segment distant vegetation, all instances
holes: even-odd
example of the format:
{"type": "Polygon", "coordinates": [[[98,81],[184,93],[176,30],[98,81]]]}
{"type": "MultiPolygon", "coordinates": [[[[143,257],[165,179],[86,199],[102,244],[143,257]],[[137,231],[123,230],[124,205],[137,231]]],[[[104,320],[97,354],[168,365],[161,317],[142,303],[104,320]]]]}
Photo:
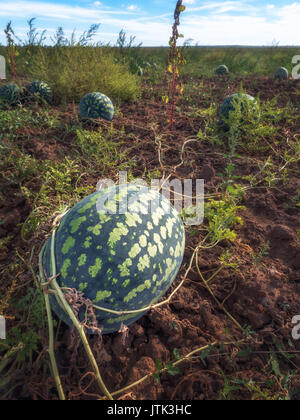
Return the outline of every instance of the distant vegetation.
{"type": "MultiPolygon", "coordinates": [[[[221,64],[226,65],[232,74],[237,76],[254,75],[267,75],[272,76],[278,67],[285,66],[290,72],[292,69],[292,57],[300,53],[300,48],[292,47],[281,47],[277,46],[263,47],[206,47],[192,46],[190,47],[183,47],[186,63],[183,68],[182,72],[191,76],[212,76],[216,67],[221,64]]],[[[160,64],[164,65],[167,59],[168,48],[160,47],[155,47],[151,48],[141,48],[141,53],[147,60],[156,59],[160,64]]]]}
{"type": "MultiPolygon", "coordinates": [[[[65,34],[63,28],[58,28],[56,34],[51,38],[52,46],[46,46],[46,31],[38,32],[34,25],[34,18],[28,21],[29,28],[26,41],[22,41],[16,36],[10,22],[6,28],[7,46],[0,46],[0,55],[5,56],[8,66],[8,79],[18,76],[18,82],[27,81],[31,79],[40,79],[51,85],[56,103],[65,102],[79,101],[82,96],[91,91],[100,91],[119,103],[125,101],[136,100],[140,97],[141,89],[140,78],[148,73],[156,74],[157,81],[164,76],[169,49],[165,47],[146,48],[139,44],[135,43],[135,36],[127,39],[125,31],[121,30],[115,46],[92,43],[100,25],[93,25],[77,39],[74,32],[69,39],[65,34]]],[[[292,71],[292,57],[299,53],[299,49],[275,46],[268,47],[207,47],[191,46],[187,44],[181,50],[187,62],[181,73],[193,76],[212,76],[217,65],[224,64],[229,68],[231,76],[260,75],[268,75],[272,76],[277,68],[283,66],[292,71]]]]}

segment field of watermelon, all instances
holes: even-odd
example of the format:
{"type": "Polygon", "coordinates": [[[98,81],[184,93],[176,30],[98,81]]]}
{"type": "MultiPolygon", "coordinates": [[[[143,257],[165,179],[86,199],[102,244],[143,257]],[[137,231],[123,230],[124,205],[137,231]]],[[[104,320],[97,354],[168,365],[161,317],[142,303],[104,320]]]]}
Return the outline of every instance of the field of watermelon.
{"type": "MultiPolygon", "coordinates": [[[[132,48],[121,36],[119,48],[60,45],[50,49],[37,45],[0,47],[0,54],[9,60],[7,79],[0,82],[0,313],[7,321],[7,338],[0,341],[0,399],[55,400],[59,398],[91,400],[109,398],[128,400],[300,400],[300,341],[293,337],[293,318],[300,315],[300,82],[289,77],[273,77],[281,66],[292,72],[291,60],[298,50],[286,48],[184,48],[185,63],[180,68],[180,88],[175,102],[173,130],[170,126],[170,95],[166,73],[168,49],[132,48]],[[184,211],[179,215],[164,201],[152,215],[140,217],[129,214],[117,220],[94,210],[98,180],[106,178],[117,182],[120,171],[127,171],[129,182],[139,177],[149,184],[154,179],[205,179],[205,216],[203,224],[194,226],[184,225],[184,211]],[[48,285],[58,283],[78,323],[85,323],[87,342],[80,340],[80,333],[55,300],[59,292],[50,293],[48,285]],[[53,336],[49,338],[49,320],[44,296],[52,306],[53,336]],[[94,311],[91,301],[112,311],[100,317],[94,311]],[[100,276],[108,280],[99,291],[95,280],[100,276]],[[51,246],[56,254],[56,272],[51,259],[51,246]],[[50,234],[56,226],[56,245],[50,234]]],[[[150,197],[139,192],[141,206],[150,197]]],[[[120,186],[118,200],[123,198],[120,186]]]]}

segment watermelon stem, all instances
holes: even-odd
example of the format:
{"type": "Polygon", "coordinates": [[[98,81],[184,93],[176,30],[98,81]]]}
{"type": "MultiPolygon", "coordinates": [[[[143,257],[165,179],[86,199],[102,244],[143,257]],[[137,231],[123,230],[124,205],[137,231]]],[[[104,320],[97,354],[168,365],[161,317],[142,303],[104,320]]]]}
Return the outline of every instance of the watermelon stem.
{"type": "MultiPolygon", "coordinates": [[[[98,383],[101,390],[109,400],[113,400],[112,396],[106,387],[103,381],[98,365],[88,342],[86,335],[84,331],[84,327],[77,319],[72,309],[68,303],[63,293],[56,280],[57,276],[56,272],[55,249],[55,239],[56,229],[52,230],[51,247],[52,279],[48,279],[53,287],[56,294],[56,298],[58,302],[64,309],[70,318],[78,332],[82,341],[83,345],[93,369],[98,383]]],[[[44,248],[43,248],[40,254],[40,270],[43,278],[43,274],[42,259],[44,248]]],[[[54,367],[57,365],[54,358],[54,365],[52,360],[50,361],[54,367]]],[[[50,308],[50,304],[48,295],[47,294],[49,306],[48,309],[50,308]]],[[[44,293],[46,296],[48,289],[44,293]]],[[[54,338],[51,335],[51,340],[54,338]]],[[[53,341],[51,343],[53,347],[53,341]]]]}
{"type": "Polygon", "coordinates": [[[43,271],[42,262],[42,256],[44,251],[45,245],[44,245],[40,253],[39,258],[39,264],[40,278],[44,295],[46,309],[48,322],[49,338],[49,346],[48,351],[50,358],[52,368],[52,372],[56,385],[60,400],[66,400],[63,388],[59,374],[59,372],[56,361],[54,347],[54,333],[53,320],[51,312],[51,308],[49,296],[47,292],[47,286],[43,285],[45,283],[45,279],[43,271]]]}

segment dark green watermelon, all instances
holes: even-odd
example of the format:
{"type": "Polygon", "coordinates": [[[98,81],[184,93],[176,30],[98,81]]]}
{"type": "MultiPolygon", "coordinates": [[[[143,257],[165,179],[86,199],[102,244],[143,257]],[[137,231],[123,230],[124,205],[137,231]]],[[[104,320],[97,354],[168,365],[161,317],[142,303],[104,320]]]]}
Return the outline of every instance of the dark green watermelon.
{"type": "Polygon", "coordinates": [[[235,93],[225,99],[220,108],[219,116],[219,120],[220,124],[224,127],[229,128],[227,121],[229,117],[231,111],[235,111],[239,105],[241,107],[242,121],[249,122],[252,120],[253,122],[258,121],[260,117],[260,113],[259,106],[256,100],[251,96],[247,94],[241,93],[235,93]]]}
{"type": "Polygon", "coordinates": [[[216,68],[215,73],[217,75],[222,75],[229,74],[229,70],[227,66],[225,65],[221,65],[216,68]]]}
{"type": "Polygon", "coordinates": [[[102,118],[109,121],[113,120],[114,112],[114,107],[112,101],[105,95],[99,92],[94,92],[86,95],[81,99],[79,106],[79,113],[82,118],[90,118],[95,119],[102,118]]]}
{"type": "Polygon", "coordinates": [[[288,80],[289,76],[289,73],[287,69],[283,67],[281,67],[277,69],[274,75],[274,78],[278,80],[288,80]]]}
{"type": "MultiPolygon", "coordinates": [[[[127,311],[141,309],[155,303],[163,297],[175,279],[182,262],[185,245],[185,232],[181,218],[168,200],[156,191],[136,185],[121,185],[97,192],[87,197],[72,208],[63,218],[56,234],[55,249],[58,282],[61,287],[73,288],[83,292],[85,296],[99,306],[117,311],[127,311]],[[115,212],[117,208],[124,210],[115,212]]],[[[98,324],[104,333],[119,331],[121,324],[130,325],[145,314],[144,312],[120,316],[96,310],[98,324]]],[[[50,257],[51,238],[47,241],[43,257],[43,264],[48,277],[52,276],[50,257]]],[[[71,321],[56,302],[55,298],[51,296],[52,307],[59,317],[69,325],[71,321]]],[[[80,319],[84,320],[84,310],[80,314],[80,319]]]]}
{"type": "Polygon", "coordinates": [[[14,84],[5,84],[0,87],[0,102],[1,102],[7,105],[16,105],[20,100],[21,89],[16,85],[14,84]]]}
{"type": "Polygon", "coordinates": [[[33,81],[27,86],[27,90],[30,95],[42,102],[46,102],[49,104],[52,102],[53,98],[53,94],[51,89],[48,84],[42,81],[36,80],[34,81],[33,81]]]}

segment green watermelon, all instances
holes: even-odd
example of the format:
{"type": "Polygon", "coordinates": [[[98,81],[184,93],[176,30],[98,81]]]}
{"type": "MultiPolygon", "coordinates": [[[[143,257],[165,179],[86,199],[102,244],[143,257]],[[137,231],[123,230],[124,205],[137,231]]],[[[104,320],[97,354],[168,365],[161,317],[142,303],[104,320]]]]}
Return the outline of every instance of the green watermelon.
{"type": "Polygon", "coordinates": [[[259,120],[260,114],[259,106],[256,100],[251,96],[247,94],[241,93],[235,93],[225,99],[220,108],[219,116],[219,120],[220,124],[226,128],[229,128],[227,121],[229,117],[231,111],[235,111],[240,104],[243,121],[249,122],[251,119],[253,122],[259,120]]]}
{"type": "Polygon", "coordinates": [[[114,107],[112,101],[105,95],[101,93],[97,92],[93,92],[86,95],[81,99],[79,106],[79,113],[82,118],[90,118],[95,119],[102,118],[109,121],[113,120],[114,112],[114,107]]]}
{"type": "Polygon", "coordinates": [[[0,101],[5,104],[10,105],[15,105],[19,102],[21,90],[20,89],[17,85],[13,84],[6,84],[0,87],[0,101]]]}
{"type": "Polygon", "coordinates": [[[218,66],[215,70],[215,74],[218,75],[224,75],[229,73],[229,70],[227,66],[225,65],[222,65],[218,66]]]}
{"type": "Polygon", "coordinates": [[[277,69],[274,75],[274,78],[278,80],[288,80],[289,76],[289,73],[287,69],[283,67],[281,67],[277,69]]]}
{"type": "MultiPolygon", "coordinates": [[[[64,216],[56,233],[55,248],[56,272],[60,274],[57,281],[61,287],[74,288],[84,293],[85,298],[90,299],[95,305],[120,312],[145,308],[161,299],[174,281],[182,262],[185,246],[185,230],[181,219],[169,200],[156,191],[140,186],[124,184],[97,192],[83,199],[64,216]]],[[[130,325],[144,315],[144,311],[139,313],[119,315],[109,313],[96,309],[96,315],[98,324],[104,334],[119,331],[121,324],[130,325]]],[[[50,252],[51,238],[46,243],[43,255],[43,266],[48,277],[52,276],[50,252]]],[[[55,297],[50,296],[53,310],[66,323],[70,325],[71,321],[57,303],[55,297]]],[[[84,320],[84,309],[79,315],[80,319],[84,320]]]]}
{"type": "Polygon", "coordinates": [[[49,87],[47,83],[43,82],[44,81],[34,80],[36,81],[32,81],[27,87],[27,90],[30,95],[33,96],[42,102],[46,102],[49,104],[52,102],[53,96],[51,88],[49,87]]]}

